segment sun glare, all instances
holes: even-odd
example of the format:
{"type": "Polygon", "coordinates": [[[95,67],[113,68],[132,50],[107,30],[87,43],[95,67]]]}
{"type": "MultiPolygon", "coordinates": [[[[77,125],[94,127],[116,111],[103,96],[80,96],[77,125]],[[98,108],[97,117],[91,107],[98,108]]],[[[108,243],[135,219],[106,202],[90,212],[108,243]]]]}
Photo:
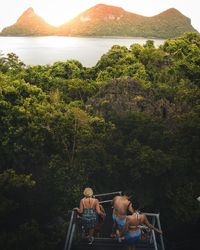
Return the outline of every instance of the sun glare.
{"type": "Polygon", "coordinates": [[[65,8],[59,9],[61,8],[55,8],[55,6],[49,6],[49,8],[48,9],[44,9],[41,11],[40,12],[40,16],[47,22],[52,25],[57,26],[58,26],[65,23],[66,22],[72,19],[80,13],[80,10],[78,10],[74,8],[65,8]]]}

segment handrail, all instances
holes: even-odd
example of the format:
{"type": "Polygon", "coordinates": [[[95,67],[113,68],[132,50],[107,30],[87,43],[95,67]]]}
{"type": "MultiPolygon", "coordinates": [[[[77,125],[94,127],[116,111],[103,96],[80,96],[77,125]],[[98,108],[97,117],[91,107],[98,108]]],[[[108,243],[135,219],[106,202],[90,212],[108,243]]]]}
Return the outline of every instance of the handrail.
{"type": "Polygon", "coordinates": [[[76,224],[74,223],[73,222],[71,233],[69,240],[69,242],[67,250],[70,250],[71,248],[73,238],[75,231],[76,224]]]}
{"type": "Polygon", "coordinates": [[[154,245],[155,250],[158,250],[156,239],[155,233],[153,229],[152,231],[152,234],[154,245]]]}
{"type": "MultiPolygon", "coordinates": [[[[163,238],[163,236],[164,235],[160,234],[160,238],[162,250],[165,250],[163,238]]],[[[159,213],[157,216],[157,222],[159,230],[162,230],[161,227],[159,216],[159,213]]]]}
{"type": "Polygon", "coordinates": [[[108,196],[109,195],[116,194],[120,194],[121,196],[122,192],[123,191],[117,191],[115,192],[105,193],[94,195],[94,197],[108,196]]]}
{"type": "MultiPolygon", "coordinates": [[[[159,217],[160,215],[159,213],[155,214],[157,213],[143,213],[148,216],[152,216],[153,218],[153,225],[155,225],[155,220],[156,218],[157,225],[159,230],[162,231],[159,217]]],[[[164,250],[165,250],[165,248],[163,239],[163,235],[161,233],[160,235],[161,249],[164,250]]],[[[155,239],[154,237],[155,235],[154,230],[153,232],[154,234],[152,234],[153,238],[154,241],[155,239]]]]}
{"type": "Polygon", "coordinates": [[[72,241],[71,237],[72,233],[74,233],[73,227],[75,224],[73,223],[74,219],[75,211],[72,211],[69,225],[66,237],[65,243],[64,250],[70,250],[71,246],[71,244],[68,244],[72,241]]]}
{"type": "Polygon", "coordinates": [[[111,200],[107,200],[103,201],[99,201],[100,204],[111,202],[113,201],[111,200]]]}

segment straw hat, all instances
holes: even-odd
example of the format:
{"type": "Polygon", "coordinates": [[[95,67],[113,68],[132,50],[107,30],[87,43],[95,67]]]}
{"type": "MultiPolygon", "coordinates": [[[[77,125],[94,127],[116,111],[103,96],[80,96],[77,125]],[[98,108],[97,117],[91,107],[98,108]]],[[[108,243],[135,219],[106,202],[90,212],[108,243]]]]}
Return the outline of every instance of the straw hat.
{"type": "Polygon", "coordinates": [[[83,193],[85,197],[91,197],[93,194],[93,190],[91,188],[87,187],[88,188],[85,188],[83,193]]]}

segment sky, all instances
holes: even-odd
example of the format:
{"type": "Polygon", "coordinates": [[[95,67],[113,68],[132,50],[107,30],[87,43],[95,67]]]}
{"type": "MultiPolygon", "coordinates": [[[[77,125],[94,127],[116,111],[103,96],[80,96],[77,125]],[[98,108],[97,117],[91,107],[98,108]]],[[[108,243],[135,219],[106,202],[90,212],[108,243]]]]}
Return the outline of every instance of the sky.
{"type": "Polygon", "coordinates": [[[32,7],[37,15],[41,16],[44,20],[50,24],[57,26],[63,24],[77,15],[81,12],[84,11],[93,6],[100,3],[121,7],[125,10],[128,11],[145,16],[152,16],[157,14],[170,8],[175,8],[183,14],[191,19],[191,22],[194,28],[200,32],[199,4],[199,0],[0,0],[0,30],[15,23],[19,17],[27,8],[32,7]]]}

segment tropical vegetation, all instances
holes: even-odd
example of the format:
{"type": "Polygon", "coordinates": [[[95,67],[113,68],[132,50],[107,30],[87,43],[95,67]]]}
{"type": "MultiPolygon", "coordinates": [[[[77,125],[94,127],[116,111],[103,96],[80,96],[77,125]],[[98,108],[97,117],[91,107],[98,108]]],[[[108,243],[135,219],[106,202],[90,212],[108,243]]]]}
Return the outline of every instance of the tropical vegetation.
{"type": "Polygon", "coordinates": [[[67,211],[78,205],[84,187],[91,186],[96,193],[131,189],[136,204],[141,211],[160,212],[164,235],[168,241],[176,241],[171,235],[177,235],[179,229],[186,230],[187,237],[195,234],[193,229],[199,222],[200,205],[196,199],[200,194],[200,81],[200,35],[195,33],[187,33],[175,39],[168,40],[157,49],[149,39],[144,45],[134,44],[129,47],[115,45],[105,54],[100,59],[94,67],[87,68],[75,60],[56,62],[51,65],[42,65],[32,66],[26,65],[13,53],[0,56],[0,219],[0,248],[6,250],[51,250],[62,249],[67,225],[67,211]]]}

